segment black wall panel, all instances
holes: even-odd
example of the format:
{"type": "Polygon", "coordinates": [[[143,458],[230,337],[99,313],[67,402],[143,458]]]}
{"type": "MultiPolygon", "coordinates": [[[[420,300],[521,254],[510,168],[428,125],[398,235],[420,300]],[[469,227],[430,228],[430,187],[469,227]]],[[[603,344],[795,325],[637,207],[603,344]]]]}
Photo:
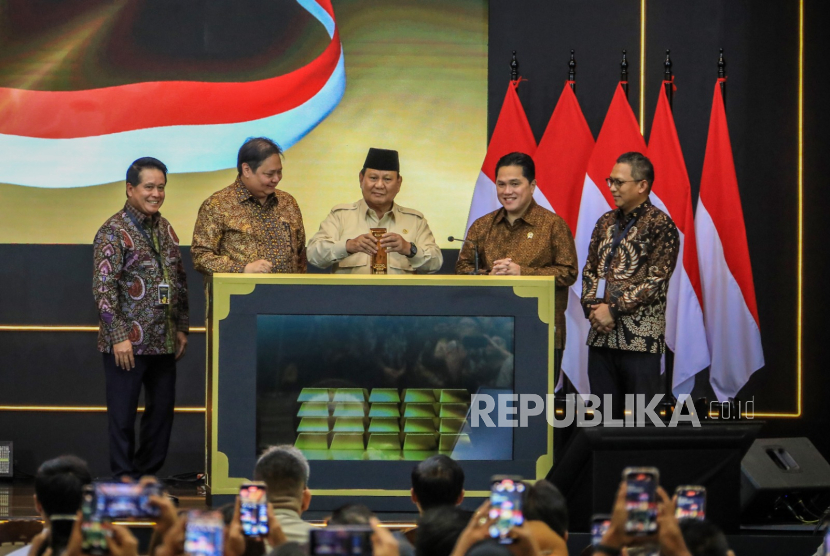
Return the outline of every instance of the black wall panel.
{"type": "MultiPolygon", "coordinates": [[[[753,269],[766,364],[739,394],[743,398],[755,397],[757,412],[795,412],[797,395],[796,380],[797,220],[799,3],[795,1],[707,0],[680,3],[669,0],[646,0],[644,127],[648,136],[664,74],[665,49],[670,49],[677,91],[674,96],[674,114],[696,205],[705,149],[720,47],[724,49],[727,63],[727,113],[753,269]]],[[[529,0],[524,2],[490,1],[489,130],[495,125],[510,72],[510,52],[516,49],[522,77],[529,79],[519,86],[519,95],[538,141],[542,135],[567,77],[570,48],[575,50],[577,65],[577,97],[594,136],[598,135],[619,77],[620,49],[628,49],[630,90],[629,101],[639,119],[640,41],[641,2],[634,0],[581,2],[574,0],[529,0]]],[[[704,373],[700,373],[696,394],[713,397],[704,373]]]]}

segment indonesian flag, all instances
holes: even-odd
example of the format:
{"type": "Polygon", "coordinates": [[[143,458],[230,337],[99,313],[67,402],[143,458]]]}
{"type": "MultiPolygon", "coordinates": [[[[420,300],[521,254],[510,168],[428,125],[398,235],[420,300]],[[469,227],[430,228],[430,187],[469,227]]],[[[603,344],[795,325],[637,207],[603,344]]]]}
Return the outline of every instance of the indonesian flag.
{"type": "Polygon", "coordinates": [[[751,265],[741,204],[723,100],[718,79],[715,89],[696,216],[696,230],[706,329],[711,358],[710,383],[718,399],[724,401],[736,395],[749,379],[752,373],[764,366],[764,361],[751,265]]]}
{"type": "Polygon", "coordinates": [[[234,168],[236,164],[236,148],[251,136],[269,136],[285,149],[294,145],[332,112],[344,94],[346,81],[343,52],[331,0],[297,0],[298,4],[322,25],[330,38],[328,45],[319,56],[308,64],[287,74],[252,82],[155,81],[76,91],[45,91],[0,87],[0,153],[9,163],[0,164],[0,183],[52,188],[78,187],[123,180],[125,164],[141,156],[157,156],[176,172],[200,172],[234,168]]]}
{"type": "Polygon", "coordinates": [[[567,81],[537,149],[535,158],[538,187],[549,201],[555,211],[569,226],[572,233],[576,233],[579,210],[586,170],[595,142],[570,83],[567,81]]]}
{"type": "MultiPolygon", "coordinates": [[[[521,152],[533,156],[536,150],[536,142],[516,91],[521,79],[510,82],[480,173],[475,186],[464,236],[475,220],[501,207],[497,197],[495,183],[496,177],[495,170],[496,164],[501,157],[512,152],[521,152]]],[[[539,204],[550,210],[550,205],[538,187],[533,196],[539,204]]]]}
{"type": "MultiPolygon", "coordinates": [[[[646,143],[639,131],[639,126],[621,85],[619,83],[589,161],[583,185],[575,241],[579,264],[578,268],[583,269],[586,263],[591,236],[597,221],[603,214],[615,208],[612,195],[605,182],[619,156],[625,152],[636,151],[646,154],[646,143]]],[[[590,323],[585,317],[581,304],[582,282],[578,280],[571,288],[566,316],[567,336],[562,368],[579,393],[586,394],[590,392],[587,370],[588,351],[586,339],[590,330],[590,323]]]]}
{"type": "Polygon", "coordinates": [[[665,91],[667,82],[663,82],[651,131],[649,145],[649,157],[655,167],[655,178],[651,196],[652,202],[671,217],[678,229],[680,241],[679,263],[670,279],[667,299],[666,322],[666,343],[674,353],[673,380],[672,390],[675,395],[690,394],[694,386],[696,374],[710,365],[710,359],[702,308],[702,296],[694,229],[694,220],[690,184],[672,113],[665,91]]]}

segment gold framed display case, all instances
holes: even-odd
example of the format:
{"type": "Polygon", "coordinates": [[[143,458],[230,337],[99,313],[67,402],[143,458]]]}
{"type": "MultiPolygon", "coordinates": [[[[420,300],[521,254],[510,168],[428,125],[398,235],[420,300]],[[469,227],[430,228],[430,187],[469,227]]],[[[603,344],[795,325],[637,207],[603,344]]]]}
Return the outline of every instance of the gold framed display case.
{"type": "Polygon", "coordinates": [[[210,496],[234,495],[241,483],[251,477],[257,457],[268,444],[295,444],[310,461],[313,509],[330,509],[348,500],[370,496],[376,509],[382,497],[390,510],[409,507],[410,472],[415,462],[441,452],[463,462],[468,497],[487,497],[492,473],[520,475],[531,481],[544,478],[553,463],[553,431],[542,412],[521,424],[515,414],[505,416],[516,423],[499,423],[499,403],[518,408],[520,394],[554,394],[554,277],[526,277],[297,275],[217,274],[213,277],[208,326],[206,452],[207,485],[210,496]],[[474,410],[487,412],[494,426],[481,418],[472,423],[474,410]],[[497,404],[488,412],[487,395],[497,404]]]}

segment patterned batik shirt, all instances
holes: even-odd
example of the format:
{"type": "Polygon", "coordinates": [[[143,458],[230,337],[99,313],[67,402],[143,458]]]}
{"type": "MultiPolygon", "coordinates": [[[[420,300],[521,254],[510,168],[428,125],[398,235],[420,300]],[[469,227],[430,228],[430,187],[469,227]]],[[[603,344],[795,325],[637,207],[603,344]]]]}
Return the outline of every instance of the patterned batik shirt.
{"type": "Polygon", "coordinates": [[[305,273],[307,269],[305,234],[300,208],[292,195],[278,189],[262,204],[252,195],[238,177],[234,183],[210,196],[201,206],[194,229],[191,251],[195,269],[208,276],[214,273],[242,273],[247,264],[262,259],[272,263],[272,273],[305,273]]]}
{"type": "Polygon", "coordinates": [[[595,304],[599,278],[606,277],[605,299],[616,326],[609,334],[602,334],[591,328],[586,344],[590,346],[658,354],[665,353],[666,303],[669,281],[675,267],[679,250],[679,237],[677,229],[671,218],[647,200],[625,216],[620,208],[606,213],[598,220],[592,235],[582,281],[582,302],[586,317],[590,312],[590,305],[595,304]],[[615,234],[623,232],[631,224],[610,260],[615,234]]]}
{"type": "MultiPolygon", "coordinates": [[[[512,225],[508,222],[506,210],[501,208],[478,219],[471,226],[466,237],[478,246],[480,268],[489,273],[495,260],[509,258],[521,268],[520,275],[539,276],[552,276],[556,277],[555,298],[555,348],[564,348],[566,339],[565,316],[568,300],[568,288],[576,281],[578,274],[578,261],[572,234],[568,226],[561,217],[531,201],[531,205],[522,217],[516,219],[512,225]]],[[[474,251],[471,243],[463,243],[456,266],[456,274],[471,274],[474,270],[474,251]]]]}
{"type": "Polygon", "coordinates": [[[93,245],[94,265],[93,292],[99,313],[98,350],[109,354],[114,344],[130,339],[135,355],[153,355],[174,353],[176,332],[189,333],[189,310],[186,278],[177,236],[169,222],[158,213],[152,217],[143,214],[127,203],[124,208],[106,221],[96,234],[93,245]],[[169,305],[159,305],[159,285],[165,282],[169,285],[169,305]]]}

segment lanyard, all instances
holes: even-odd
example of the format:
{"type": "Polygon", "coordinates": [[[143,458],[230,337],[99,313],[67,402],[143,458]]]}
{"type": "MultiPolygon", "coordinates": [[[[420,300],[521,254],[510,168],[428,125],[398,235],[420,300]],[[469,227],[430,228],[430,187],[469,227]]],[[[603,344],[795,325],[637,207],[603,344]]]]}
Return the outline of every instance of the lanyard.
{"type": "Polygon", "coordinates": [[[124,210],[134,225],[144,236],[147,240],[155,256],[157,262],[162,272],[165,282],[169,284],[167,268],[164,266],[160,251],[161,247],[154,230],[151,236],[144,227],[129,210],[124,210]]]}
{"type": "Polygon", "coordinates": [[[615,224],[615,231],[610,250],[606,258],[604,266],[604,275],[607,276],[611,264],[618,248],[622,240],[628,233],[636,221],[638,217],[634,215],[622,231],[620,231],[620,220],[618,219],[615,224]]]}

